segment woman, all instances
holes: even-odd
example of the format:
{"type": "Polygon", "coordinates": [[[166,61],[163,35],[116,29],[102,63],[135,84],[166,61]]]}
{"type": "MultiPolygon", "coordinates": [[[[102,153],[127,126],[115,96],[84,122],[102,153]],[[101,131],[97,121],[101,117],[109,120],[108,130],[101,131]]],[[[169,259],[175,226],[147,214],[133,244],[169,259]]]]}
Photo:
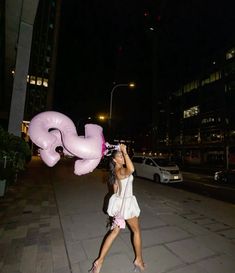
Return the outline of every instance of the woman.
{"type": "MultiPolygon", "coordinates": [[[[121,213],[128,224],[130,228],[133,233],[133,241],[135,253],[134,265],[136,270],[140,271],[144,271],[145,267],[142,256],[141,241],[141,235],[138,217],[140,213],[139,207],[135,197],[132,193],[132,187],[134,167],[132,162],[127,153],[126,149],[126,145],[120,143],[120,148],[118,151],[114,151],[111,157],[109,182],[113,187],[114,193],[110,198],[108,207],[107,211],[109,216],[113,217],[122,209],[121,213]]],[[[111,230],[105,239],[101,248],[99,257],[95,261],[91,270],[92,273],[99,273],[101,269],[104,259],[108,252],[113,242],[116,238],[120,232],[120,228],[117,224],[116,226],[112,226],[111,230]]]]}

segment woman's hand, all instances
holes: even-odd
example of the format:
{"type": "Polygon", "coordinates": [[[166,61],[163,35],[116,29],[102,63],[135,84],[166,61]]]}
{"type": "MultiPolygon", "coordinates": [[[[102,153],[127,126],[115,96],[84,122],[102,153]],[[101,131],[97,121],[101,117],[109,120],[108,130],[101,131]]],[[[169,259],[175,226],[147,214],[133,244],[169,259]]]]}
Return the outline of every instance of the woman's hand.
{"type": "Polygon", "coordinates": [[[127,154],[127,148],[125,144],[120,144],[120,150],[123,154],[127,154]]]}

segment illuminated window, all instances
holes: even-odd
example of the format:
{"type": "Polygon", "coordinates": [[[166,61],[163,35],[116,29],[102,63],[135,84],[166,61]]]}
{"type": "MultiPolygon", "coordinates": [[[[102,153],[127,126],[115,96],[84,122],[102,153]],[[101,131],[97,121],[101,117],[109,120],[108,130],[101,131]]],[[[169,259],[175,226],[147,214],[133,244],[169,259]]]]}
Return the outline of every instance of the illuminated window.
{"type": "Polygon", "coordinates": [[[30,76],[30,84],[36,84],[36,81],[35,76],[30,76]]]}
{"type": "Polygon", "coordinates": [[[38,86],[42,85],[42,78],[41,77],[37,77],[37,84],[38,86]]]}
{"type": "Polygon", "coordinates": [[[195,80],[191,82],[186,84],[186,86],[185,84],[183,88],[184,92],[185,93],[186,93],[198,88],[199,87],[199,83],[198,80],[195,80]]]}
{"type": "Polygon", "coordinates": [[[229,50],[226,52],[226,60],[230,59],[235,57],[235,48],[233,48],[229,50]]]}
{"type": "Polygon", "coordinates": [[[48,79],[43,79],[43,86],[48,87],[48,79]]]}
{"type": "Polygon", "coordinates": [[[202,86],[209,84],[220,79],[221,79],[221,73],[220,71],[216,71],[216,72],[210,74],[209,77],[203,79],[201,83],[202,86]]]}
{"type": "Polygon", "coordinates": [[[210,75],[210,82],[213,82],[218,80],[221,79],[221,73],[222,72],[219,71],[215,72],[211,74],[210,75]]]}
{"type": "Polygon", "coordinates": [[[177,97],[182,96],[182,91],[183,90],[179,89],[172,94],[177,97]]]}
{"type": "Polygon", "coordinates": [[[35,84],[39,86],[43,85],[44,87],[48,87],[48,79],[44,78],[44,79],[41,77],[37,77],[37,78],[34,76],[29,76],[28,74],[27,79],[27,83],[28,81],[31,85],[35,85],[35,84]]]}
{"type": "Polygon", "coordinates": [[[210,117],[204,118],[201,120],[201,124],[206,124],[218,122],[221,122],[221,118],[219,117],[212,117],[214,116],[210,117]]]}
{"type": "Polygon", "coordinates": [[[187,118],[198,115],[199,113],[199,106],[194,106],[186,110],[184,110],[184,118],[187,118]]]}

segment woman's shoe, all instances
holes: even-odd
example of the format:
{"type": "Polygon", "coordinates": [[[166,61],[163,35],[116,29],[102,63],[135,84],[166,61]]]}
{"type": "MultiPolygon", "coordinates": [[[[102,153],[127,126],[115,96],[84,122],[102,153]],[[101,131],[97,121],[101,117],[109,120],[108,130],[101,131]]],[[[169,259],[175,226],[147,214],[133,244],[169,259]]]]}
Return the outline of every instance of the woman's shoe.
{"type": "Polygon", "coordinates": [[[134,263],[134,272],[140,272],[138,273],[144,272],[144,271],[146,268],[144,262],[143,265],[139,264],[138,265],[135,261],[134,263]]]}
{"type": "Polygon", "coordinates": [[[99,264],[98,261],[95,261],[93,264],[92,268],[87,272],[94,273],[99,273],[102,266],[102,264],[99,264]]]}

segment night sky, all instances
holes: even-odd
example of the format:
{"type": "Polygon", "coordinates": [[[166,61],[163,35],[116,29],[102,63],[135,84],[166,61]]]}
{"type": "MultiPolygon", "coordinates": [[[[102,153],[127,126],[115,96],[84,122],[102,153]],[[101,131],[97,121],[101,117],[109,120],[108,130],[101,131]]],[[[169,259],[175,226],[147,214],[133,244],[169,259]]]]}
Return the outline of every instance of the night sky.
{"type": "Polygon", "coordinates": [[[125,83],[133,81],[137,84],[136,89],[120,88],[114,92],[113,109],[113,117],[127,127],[140,128],[151,125],[152,90],[153,74],[153,40],[157,37],[159,52],[159,75],[164,83],[177,84],[178,79],[183,77],[182,74],[193,73],[201,68],[198,60],[203,56],[207,56],[222,47],[231,43],[235,36],[234,1],[230,0],[218,1],[206,0],[150,1],[131,0],[127,1],[119,0],[110,1],[98,0],[89,1],[85,0],[64,0],[62,7],[55,99],[55,110],[62,112],[72,118],[75,123],[89,116],[94,116],[100,113],[109,113],[110,93],[114,83],[125,83]]]}

